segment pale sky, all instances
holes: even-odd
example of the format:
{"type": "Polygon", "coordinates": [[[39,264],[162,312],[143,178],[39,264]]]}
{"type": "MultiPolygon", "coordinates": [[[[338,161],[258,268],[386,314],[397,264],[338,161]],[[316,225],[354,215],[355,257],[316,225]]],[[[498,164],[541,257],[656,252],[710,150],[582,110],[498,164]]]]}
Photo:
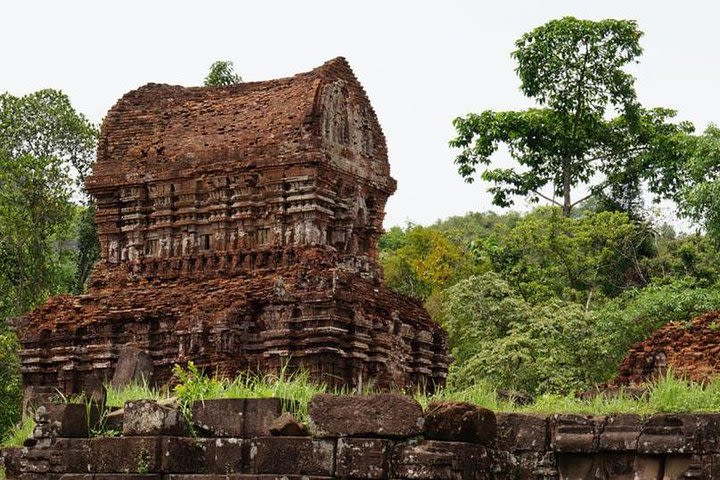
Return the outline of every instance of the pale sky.
{"type": "MultiPolygon", "coordinates": [[[[232,60],[245,81],[265,80],[307,71],[336,56],[346,56],[367,91],[388,140],[392,175],[398,180],[398,189],[387,205],[386,227],[410,221],[427,224],[444,217],[492,208],[482,183],[465,184],[457,174],[448,140],[453,137],[452,119],[473,111],[524,109],[531,103],[521,95],[511,56],[515,40],[523,33],[551,19],[568,15],[592,19],[613,18],[636,19],[645,35],[641,41],[645,51],[639,66],[633,68],[641,101],[646,107],[661,106],[678,109],[680,119],[692,121],[701,131],[710,122],[720,123],[720,1],[605,0],[601,1],[390,1],[196,1],[10,1],[0,4],[0,66],[0,90],[19,95],[50,86],[67,92],[75,108],[96,123],[123,93],[149,82],[200,86],[213,60],[232,60]]],[[[516,208],[527,207],[521,199],[516,208]]]]}

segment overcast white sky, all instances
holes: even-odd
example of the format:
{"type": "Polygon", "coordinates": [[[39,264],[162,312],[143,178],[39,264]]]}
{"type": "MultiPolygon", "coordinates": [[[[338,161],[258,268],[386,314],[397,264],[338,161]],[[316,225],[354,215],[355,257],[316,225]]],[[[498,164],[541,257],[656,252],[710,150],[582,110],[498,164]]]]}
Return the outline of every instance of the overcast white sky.
{"type": "Polygon", "coordinates": [[[531,105],[520,93],[510,54],[515,40],[523,33],[551,19],[567,15],[593,19],[612,18],[636,19],[645,34],[641,42],[646,52],[635,69],[638,93],[644,105],[677,108],[680,118],[692,121],[702,130],[709,122],[720,123],[720,1],[603,0],[599,1],[395,1],[209,1],[26,1],[4,1],[0,6],[0,90],[18,95],[47,87],[62,89],[69,95],[75,107],[97,123],[123,93],[149,82],[199,86],[214,59],[232,60],[245,81],[268,79],[306,71],[336,56],[345,56],[365,87],[378,114],[389,144],[392,174],[398,181],[398,190],[387,206],[386,227],[408,221],[425,224],[452,215],[491,208],[483,184],[466,185],[457,174],[447,142],[453,135],[452,118],[473,111],[519,109],[531,105]]]}

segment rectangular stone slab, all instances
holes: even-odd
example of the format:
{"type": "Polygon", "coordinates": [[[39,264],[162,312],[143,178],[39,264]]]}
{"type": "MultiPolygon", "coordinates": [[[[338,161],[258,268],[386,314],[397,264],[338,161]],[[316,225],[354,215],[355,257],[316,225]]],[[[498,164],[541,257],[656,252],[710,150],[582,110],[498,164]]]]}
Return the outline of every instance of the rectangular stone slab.
{"type": "Polygon", "coordinates": [[[215,437],[252,438],[270,435],[270,428],[274,420],[282,414],[284,400],[277,398],[265,398],[261,399],[224,399],[197,401],[192,404],[193,420],[195,426],[215,437]]]}
{"type": "Polygon", "coordinates": [[[245,441],[245,453],[247,472],[257,474],[299,475],[330,476],[334,475],[335,457],[335,442],[330,440],[313,439],[306,437],[263,437],[245,441]]]}

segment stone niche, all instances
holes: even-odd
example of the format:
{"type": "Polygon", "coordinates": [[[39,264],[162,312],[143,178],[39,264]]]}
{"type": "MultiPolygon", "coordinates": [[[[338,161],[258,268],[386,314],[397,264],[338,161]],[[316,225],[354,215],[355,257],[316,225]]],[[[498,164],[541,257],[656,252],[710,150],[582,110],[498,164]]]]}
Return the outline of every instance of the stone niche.
{"type": "Polygon", "coordinates": [[[390,176],[385,139],[365,92],[345,60],[339,57],[309,72],[288,78],[223,87],[185,87],[149,84],[124,95],[108,113],[102,127],[95,167],[85,185],[96,201],[101,254],[86,295],[56,297],[17,322],[25,386],[54,386],[67,393],[92,390],[112,378],[121,352],[134,348],[150,357],[154,382],[170,382],[173,366],[190,361],[212,373],[231,376],[243,371],[307,370],[315,380],[334,385],[387,388],[435,387],[444,383],[449,360],[446,333],[432,321],[420,304],[381,285],[377,249],[386,202],[397,186],[390,176]]]}

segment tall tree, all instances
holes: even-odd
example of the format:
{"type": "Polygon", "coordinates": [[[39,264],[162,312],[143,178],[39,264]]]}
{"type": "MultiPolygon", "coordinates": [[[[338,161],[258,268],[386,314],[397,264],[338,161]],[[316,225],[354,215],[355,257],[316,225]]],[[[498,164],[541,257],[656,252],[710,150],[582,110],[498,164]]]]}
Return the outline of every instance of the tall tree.
{"type": "Polygon", "coordinates": [[[639,41],[642,34],[634,21],[607,19],[598,22],[567,17],[551,21],[523,35],[516,43],[517,48],[512,54],[515,59],[523,93],[537,102],[539,107],[521,111],[486,111],[453,120],[457,135],[449,144],[462,150],[455,160],[459,174],[471,183],[479,165],[484,167],[480,177],[493,184],[489,189],[497,206],[511,206],[515,196],[526,196],[532,201],[545,200],[561,208],[565,216],[592,194],[603,191],[616,196],[634,189],[643,180],[647,167],[672,160],[676,154],[677,134],[693,130],[691,125],[668,123],[676,112],[666,109],[643,109],[637,101],[633,77],[623,69],[637,59],[642,52],[639,41]],[[492,168],[490,158],[501,142],[506,144],[513,159],[520,165],[516,168],[492,168]],[[590,190],[580,198],[574,196],[578,187],[590,190]]]}
{"type": "Polygon", "coordinates": [[[49,295],[71,289],[74,282],[72,251],[70,239],[75,235],[71,230],[76,211],[72,198],[82,198],[81,182],[90,169],[94,154],[97,130],[85,117],[74,110],[67,96],[56,90],[42,90],[22,97],[0,94],[0,266],[0,317],[20,314],[40,302],[49,295]]]}
{"type": "Polygon", "coordinates": [[[210,70],[204,81],[204,86],[222,86],[233,85],[241,83],[242,79],[234,70],[234,65],[232,61],[216,61],[211,65],[210,70]]]}
{"type": "Polygon", "coordinates": [[[702,135],[688,136],[686,140],[691,154],[683,165],[680,174],[671,171],[663,176],[672,179],[680,180],[670,192],[679,203],[681,214],[703,226],[714,240],[720,244],[720,128],[711,124],[702,135]]]}

